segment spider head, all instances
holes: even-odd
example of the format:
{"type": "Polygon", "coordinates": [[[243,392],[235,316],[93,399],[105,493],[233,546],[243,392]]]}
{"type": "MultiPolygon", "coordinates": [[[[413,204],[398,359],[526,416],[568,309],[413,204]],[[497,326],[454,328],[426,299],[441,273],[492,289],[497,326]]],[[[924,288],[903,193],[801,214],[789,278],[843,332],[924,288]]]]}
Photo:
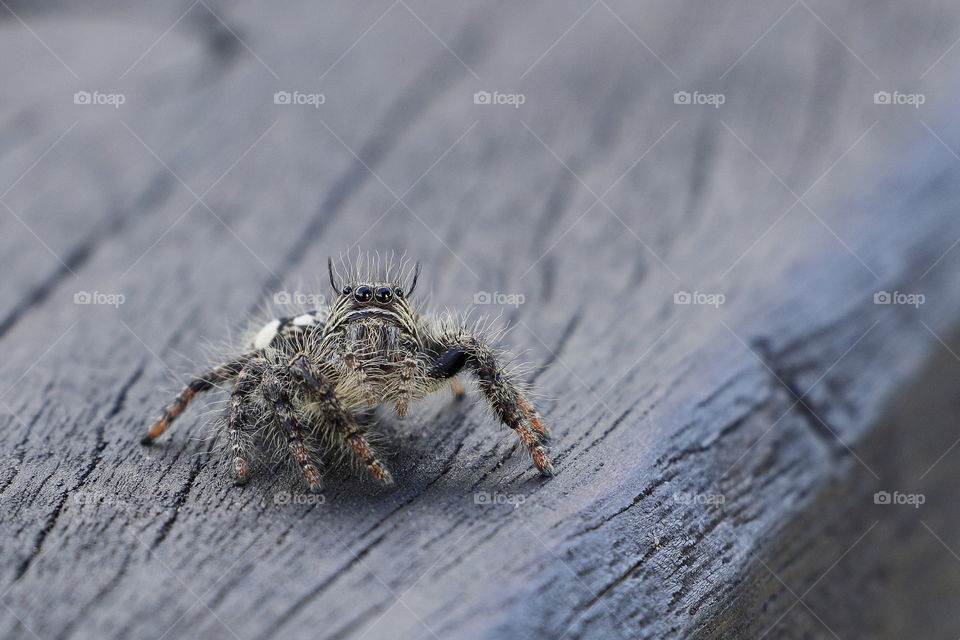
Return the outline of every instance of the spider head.
{"type": "Polygon", "coordinates": [[[405,292],[399,285],[390,283],[355,283],[344,285],[339,294],[345,298],[350,299],[352,306],[363,307],[388,307],[398,303],[406,296],[405,292]]]}
{"type": "Polygon", "coordinates": [[[359,279],[355,281],[345,281],[338,285],[332,266],[332,259],[328,259],[328,267],[331,285],[337,293],[337,305],[352,310],[400,309],[408,308],[407,298],[415,289],[420,271],[419,263],[415,266],[409,287],[405,287],[399,282],[376,282],[365,279],[359,279]]]}

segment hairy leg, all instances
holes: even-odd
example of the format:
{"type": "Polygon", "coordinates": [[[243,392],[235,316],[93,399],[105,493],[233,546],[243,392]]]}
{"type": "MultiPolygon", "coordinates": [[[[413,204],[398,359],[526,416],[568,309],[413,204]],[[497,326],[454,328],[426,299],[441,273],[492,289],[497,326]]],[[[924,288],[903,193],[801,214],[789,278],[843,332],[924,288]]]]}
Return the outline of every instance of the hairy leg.
{"type": "Polygon", "coordinates": [[[249,445],[249,432],[250,426],[249,403],[250,395],[256,390],[258,379],[251,363],[247,363],[242,369],[236,379],[235,385],[231,395],[227,427],[227,440],[233,454],[232,467],[235,483],[239,485],[246,484],[249,480],[249,466],[246,452],[249,445]]]}
{"type": "Polygon", "coordinates": [[[247,354],[236,359],[220,364],[190,380],[177,396],[163,411],[160,418],[153,424],[141,440],[142,445],[151,445],[163,432],[184,410],[196,394],[210,389],[220,383],[235,377],[254,354],[247,354]]]}
{"type": "Polygon", "coordinates": [[[395,412],[399,418],[405,417],[411,400],[414,394],[416,384],[415,381],[418,365],[416,358],[411,354],[408,353],[396,363],[399,379],[397,385],[397,389],[399,394],[395,402],[395,412]]]}
{"type": "Polygon", "coordinates": [[[288,366],[289,373],[299,380],[307,388],[318,405],[325,419],[342,439],[346,445],[376,479],[385,485],[393,485],[393,479],[386,467],[377,457],[375,452],[362,434],[360,426],[351,414],[345,409],[335,393],[332,385],[314,365],[306,355],[301,353],[293,357],[288,366]]]}
{"type": "Polygon", "coordinates": [[[371,377],[365,367],[366,355],[363,350],[365,346],[365,338],[364,333],[367,329],[362,325],[356,325],[348,328],[348,332],[344,339],[342,362],[351,375],[355,378],[357,385],[361,390],[362,397],[369,406],[374,406],[377,401],[373,388],[371,377]]]}
{"type": "Polygon", "coordinates": [[[284,387],[277,372],[272,367],[267,367],[264,372],[262,380],[264,395],[273,408],[274,420],[286,438],[288,450],[298,465],[304,478],[312,492],[319,492],[322,488],[322,481],[319,470],[313,463],[305,442],[303,432],[300,426],[288,392],[284,387]]]}
{"type": "Polygon", "coordinates": [[[500,419],[508,426],[515,431],[528,451],[536,467],[543,475],[552,475],[554,470],[542,444],[549,438],[548,429],[520,388],[496,357],[495,353],[478,338],[462,330],[438,338],[438,355],[430,371],[432,377],[440,379],[456,376],[465,366],[469,368],[477,378],[479,387],[500,419]]]}
{"type": "Polygon", "coordinates": [[[462,400],[465,397],[466,393],[465,387],[460,379],[454,376],[450,384],[450,388],[455,400],[458,401],[462,400]]]}

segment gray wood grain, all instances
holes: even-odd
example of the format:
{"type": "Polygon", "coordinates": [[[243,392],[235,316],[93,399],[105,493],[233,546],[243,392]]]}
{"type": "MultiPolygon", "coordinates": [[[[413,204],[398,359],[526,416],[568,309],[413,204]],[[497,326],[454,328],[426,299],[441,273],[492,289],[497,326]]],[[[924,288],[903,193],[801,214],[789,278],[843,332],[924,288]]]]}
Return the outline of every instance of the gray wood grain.
{"type": "Polygon", "coordinates": [[[0,505],[0,636],[20,638],[735,637],[956,637],[960,518],[954,495],[960,304],[955,275],[960,263],[960,130],[954,120],[960,10],[951,3],[704,2],[398,3],[212,3],[173,7],[12,3],[0,9],[0,284],[0,505]],[[300,504],[297,483],[264,467],[242,491],[231,486],[220,459],[209,455],[208,423],[223,395],[200,400],[155,448],[140,448],[140,431],[181,382],[259,319],[276,292],[325,293],[325,258],[355,246],[419,257],[431,306],[468,308],[479,293],[521,294],[524,304],[479,306],[514,328],[506,341],[527,356],[552,431],[557,477],[543,482],[481,406],[436,400],[382,429],[397,488],[386,492],[345,473],[330,471],[322,504],[300,504]],[[874,104],[877,90],[924,95],[921,107],[874,104]],[[324,94],[320,107],[274,104],[276,91],[324,94]],[[877,490],[925,496],[923,506],[873,504],[877,490]],[[477,91],[523,94],[522,106],[474,104],[477,91]],[[76,91],[124,95],[121,106],[73,104],[76,91]],[[874,304],[881,291],[925,295],[921,306],[874,304]],[[723,95],[723,105],[675,104],[675,92],[723,95]],[[74,303],[80,292],[123,295],[120,306],[74,303]],[[723,305],[675,304],[678,291],[723,297],[723,305]]]}

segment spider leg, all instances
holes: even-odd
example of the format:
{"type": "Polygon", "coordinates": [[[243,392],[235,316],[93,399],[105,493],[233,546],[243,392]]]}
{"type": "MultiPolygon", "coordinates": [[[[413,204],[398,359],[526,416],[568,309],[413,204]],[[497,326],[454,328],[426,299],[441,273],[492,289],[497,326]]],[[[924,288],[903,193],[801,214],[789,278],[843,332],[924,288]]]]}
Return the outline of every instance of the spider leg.
{"type": "Polygon", "coordinates": [[[440,348],[435,351],[440,354],[436,359],[429,373],[432,378],[443,379],[455,376],[465,367],[469,368],[478,379],[478,386],[500,419],[516,433],[529,452],[534,464],[543,475],[553,475],[554,469],[542,445],[549,437],[548,429],[520,388],[496,357],[495,353],[478,338],[461,330],[453,334],[442,337],[439,341],[440,348]]]}
{"type": "Polygon", "coordinates": [[[246,452],[249,445],[249,422],[250,416],[248,412],[250,396],[256,389],[258,380],[251,363],[246,363],[237,377],[231,396],[227,428],[227,439],[233,454],[232,468],[235,484],[240,485],[246,484],[249,480],[249,468],[246,452]]]}
{"type": "Polygon", "coordinates": [[[351,376],[355,378],[357,385],[362,391],[363,398],[370,407],[376,404],[376,397],[373,391],[372,381],[365,365],[367,353],[364,352],[365,327],[358,325],[350,328],[349,332],[344,341],[344,352],[340,360],[351,376]]]}
{"type": "Polygon", "coordinates": [[[398,362],[397,367],[399,378],[397,385],[398,396],[394,404],[396,415],[400,418],[405,417],[408,409],[411,398],[413,397],[415,384],[414,378],[419,364],[412,354],[407,353],[403,359],[398,362]]]}
{"type": "Polygon", "coordinates": [[[176,418],[180,415],[197,393],[207,391],[222,382],[234,378],[254,354],[247,354],[234,360],[220,364],[190,380],[171,403],[164,409],[160,417],[150,428],[140,441],[142,445],[151,445],[176,418]]]}
{"type": "Polygon", "coordinates": [[[462,400],[465,397],[466,393],[465,387],[460,379],[456,377],[453,377],[450,384],[450,388],[455,400],[458,401],[462,400]]]}
{"type": "Polygon", "coordinates": [[[312,394],[324,416],[348,447],[374,477],[383,484],[389,486],[393,484],[392,476],[384,464],[378,459],[374,450],[362,434],[360,426],[351,413],[346,410],[336,395],[333,387],[323,374],[317,369],[305,354],[301,353],[294,356],[288,364],[289,373],[300,381],[312,394]]]}
{"type": "Polygon", "coordinates": [[[304,478],[308,485],[311,492],[319,492],[322,488],[322,480],[317,467],[313,464],[308,450],[304,442],[303,432],[297,419],[289,394],[282,384],[277,372],[271,367],[267,367],[264,372],[262,382],[265,397],[273,408],[275,422],[280,428],[286,439],[289,452],[297,463],[304,478]]]}

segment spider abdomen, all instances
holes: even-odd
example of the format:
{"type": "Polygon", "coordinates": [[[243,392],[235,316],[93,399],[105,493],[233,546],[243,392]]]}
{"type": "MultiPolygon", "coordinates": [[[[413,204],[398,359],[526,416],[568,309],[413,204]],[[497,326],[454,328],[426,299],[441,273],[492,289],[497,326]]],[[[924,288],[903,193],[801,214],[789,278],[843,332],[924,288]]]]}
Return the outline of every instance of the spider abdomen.
{"type": "Polygon", "coordinates": [[[323,320],[326,315],[325,310],[320,309],[306,312],[295,316],[276,318],[264,325],[257,333],[252,342],[252,348],[257,349],[263,349],[282,346],[281,344],[303,336],[308,333],[312,333],[323,327],[323,320]]]}

